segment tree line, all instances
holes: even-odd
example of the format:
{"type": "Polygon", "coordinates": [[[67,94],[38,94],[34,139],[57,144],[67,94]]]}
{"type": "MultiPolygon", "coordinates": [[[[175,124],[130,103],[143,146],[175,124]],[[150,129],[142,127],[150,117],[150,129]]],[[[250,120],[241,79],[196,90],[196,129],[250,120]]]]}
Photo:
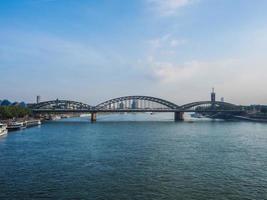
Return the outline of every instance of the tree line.
{"type": "Polygon", "coordinates": [[[31,115],[31,113],[30,109],[18,106],[0,106],[0,119],[4,120],[6,119],[21,118],[31,115]]]}

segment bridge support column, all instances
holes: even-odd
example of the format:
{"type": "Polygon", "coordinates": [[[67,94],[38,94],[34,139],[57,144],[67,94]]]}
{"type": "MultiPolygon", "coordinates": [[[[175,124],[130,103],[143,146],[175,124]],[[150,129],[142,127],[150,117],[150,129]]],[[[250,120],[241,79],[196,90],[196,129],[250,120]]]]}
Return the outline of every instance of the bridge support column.
{"type": "Polygon", "coordinates": [[[183,121],[184,119],[183,115],[185,114],[182,112],[175,112],[174,115],[174,120],[175,122],[179,121],[183,121]]]}
{"type": "Polygon", "coordinates": [[[96,112],[92,112],[91,115],[91,122],[96,122],[96,112]]]}

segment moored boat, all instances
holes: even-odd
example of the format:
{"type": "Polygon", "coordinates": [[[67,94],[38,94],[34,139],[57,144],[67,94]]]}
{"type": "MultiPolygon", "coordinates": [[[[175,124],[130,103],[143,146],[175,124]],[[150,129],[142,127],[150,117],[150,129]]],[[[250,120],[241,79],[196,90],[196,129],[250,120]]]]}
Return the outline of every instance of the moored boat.
{"type": "Polygon", "coordinates": [[[11,131],[15,130],[19,130],[25,128],[25,124],[22,122],[11,122],[7,125],[7,129],[11,131]]]}
{"type": "Polygon", "coordinates": [[[0,137],[7,134],[8,130],[7,129],[7,125],[5,124],[0,123],[0,137]]]}
{"type": "Polygon", "coordinates": [[[66,115],[62,115],[61,118],[62,119],[70,118],[70,116],[66,115]]]}
{"type": "Polygon", "coordinates": [[[56,116],[51,116],[51,119],[52,121],[59,120],[62,118],[60,116],[54,115],[56,116]]]}
{"type": "Polygon", "coordinates": [[[41,125],[41,121],[39,120],[30,120],[25,122],[26,127],[29,127],[41,125]]]}

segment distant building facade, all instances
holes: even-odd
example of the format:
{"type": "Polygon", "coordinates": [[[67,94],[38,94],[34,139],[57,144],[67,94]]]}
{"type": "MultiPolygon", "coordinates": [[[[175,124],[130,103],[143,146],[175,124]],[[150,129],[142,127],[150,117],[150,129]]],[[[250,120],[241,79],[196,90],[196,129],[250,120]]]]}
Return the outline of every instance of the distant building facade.
{"type": "Polygon", "coordinates": [[[212,88],[211,97],[211,101],[214,102],[216,101],[216,94],[214,88],[212,88]]]}
{"type": "Polygon", "coordinates": [[[36,98],[36,103],[40,103],[41,101],[41,96],[39,94],[36,98]]]}

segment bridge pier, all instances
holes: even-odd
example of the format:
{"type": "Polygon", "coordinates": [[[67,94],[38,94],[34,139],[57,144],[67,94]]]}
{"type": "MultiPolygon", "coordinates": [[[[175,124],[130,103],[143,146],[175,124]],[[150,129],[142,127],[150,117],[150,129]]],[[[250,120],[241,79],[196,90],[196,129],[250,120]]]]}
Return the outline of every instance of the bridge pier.
{"type": "Polygon", "coordinates": [[[184,113],[182,112],[174,112],[174,120],[175,122],[182,121],[184,120],[184,116],[183,118],[184,113]]]}
{"type": "Polygon", "coordinates": [[[91,115],[91,122],[96,122],[96,112],[92,112],[91,115]]]}

